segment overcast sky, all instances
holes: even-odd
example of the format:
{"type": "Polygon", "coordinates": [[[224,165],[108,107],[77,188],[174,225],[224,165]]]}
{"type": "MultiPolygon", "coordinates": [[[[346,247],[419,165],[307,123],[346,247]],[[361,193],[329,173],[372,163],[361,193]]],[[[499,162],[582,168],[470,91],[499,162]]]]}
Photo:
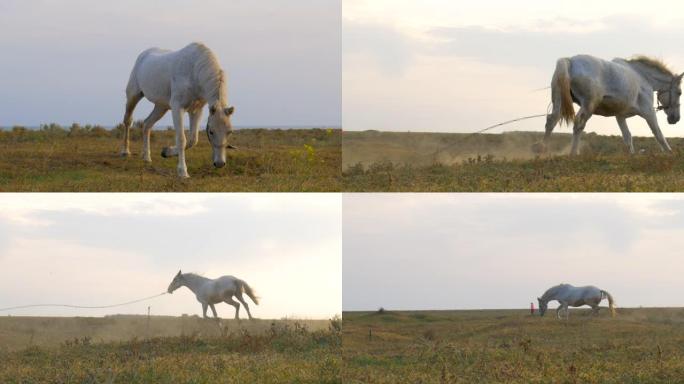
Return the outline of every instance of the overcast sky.
{"type": "MultiPolygon", "coordinates": [[[[0,199],[0,308],[41,303],[52,303],[99,306],[130,301],[165,291],[178,270],[193,271],[214,278],[224,275],[233,275],[248,282],[262,299],[261,306],[251,305],[253,316],[261,318],[280,318],[286,316],[304,318],[328,318],[341,312],[341,196],[331,194],[1,194],[0,199]]],[[[117,313],[144,314],[150,304],[154,315],[201,314],[201,306],[188,288],[182,288],[172,294],[147,302],[107,310],[82,310],[51,308],[16,310],[0,314],[55,316],[98,316],[117,313]]],[[[234,308],[226,304],[218,304],[217,310],[222,318],[233,318],[234,308]]]]}
{"type": "MultiPolygon", "coordinates": [[[[19,124],[33,126],[46,122],[115,125],[122,121],[125,98],[125,88],[136,57],[143,50],[154,46],[177,50],[194,41],[203,41],[214,51],[228,76],[228,99],[236,107],[235,126],[341,126],[341,0],[262,0],[258,1],[236,0],[144,0],[91,1],[87,0],[1,0],[0,8],[0,126],[19,124]]],[[[141,102],[135,114],[135,119],[144,119],[153,107],[149,102],[141,102]]],[[[169,113],[158,125],[172,125],[169,113]]]]}
{"type": "MultiPolygon", "coordinates": [[[[684,4],[665,0],[644,2],[531,0],[483,0],[464,4],[450,0],[345,0],[343,4],[343,95],[344,127],[348,130],[368,130],[472,132],[509,119],[546,112],[550,97],[550,90],[534,91],[549,85],[557,58],[586,53],[609,59],[644,54],[662,59],[677,71],[684,71],[684,4]]],[[[596,116],[588,124],[585,131],[616,135],[620,133],[614,119],[596,116]]],[[[540,118],[498,128],[492,132],[507,130],[543,130],[544,119],[540,118]]],[[[661,111],[659,120],[665,136],[684,136],[684,121],[670,127],[661,111]]],[[[633,118],[628,120],[633,135],[652,135],[643,119],[633,118]]],[[[563,127],[560,132],[572,132],[569,128],[563,127]]]]}
{"type": "Polygon", "coordinates": [[[348,194],[343,197],[344,224],[343,267],[343,310],[412,309],[526,308],[550,287],[562,283],[578,285],[595,285],[610,292],[615,298],[618,306],[684,306],[684,280],[681,275],[684,268],[684,200],[680,195],[657,194],[430,194],[348,194]]]}

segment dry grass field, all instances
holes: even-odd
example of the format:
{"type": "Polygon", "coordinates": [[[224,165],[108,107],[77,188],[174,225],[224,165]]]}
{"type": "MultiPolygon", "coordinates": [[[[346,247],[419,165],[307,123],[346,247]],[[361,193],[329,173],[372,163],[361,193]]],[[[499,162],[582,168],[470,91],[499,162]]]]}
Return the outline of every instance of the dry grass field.
{"type": "Polygon", "coordinates": [[[605,308],[600,317],[590,317],[587,310],[572,310],[569,321],[557,320],[553,310],[544,318],[530,316],[529,311],[515,310],[385,312],[344,312],[343,317],[343,382],[348,383],[620,383],[680,383],[684,377],[684,309],[618,309],[618,315],[612,319],[605,308]]]}
{"type": "Polygon", "coordinates": [[[582,140],[581,156],[569,157],[570,134],[554,133],[548,152],[540,156],[533,153],[532,146],[541,140],[543,133],[529,132],[517,132],[498,134],[407,133],[367,131],[363,132],[343,132],[343,170],[344,190],[351,191],[481,192],[495,191],[524,192],[582,192],[601,191],[620,192],[643,191],[684,191],[684,138],[669,138],[674,154],[662,154],[652,137],[635,137],[636,156],[627,154],[621,137],[585,134],[582,140]]]}
{"type": "Polygon", "coordinates": [[[75,125],[68,129],[53,125],[44,126],[39,130],[30,130],[20,127],[0,131],[0,191],[67,191],[72,192],[95,191],[162,191],[261,191],[341,191],[341,131],[337,129],[252,129],[236,130],[230,142],[240,149],[228,152],[226,168],[217,169],[212,166],[211,149],[204,132],[200,132],[199,144],[185,152],[190,179],[182,180],[176,177],[176,158],[161,158],[162,147],[174,144],[174,132],[167,130],[152,131],[152,164],[145,164],[141,158],[141,129],[138,123],[133,130],[131,145],[132,156],[128,159],[119,157],[121,129],[108,130],[98,127],[82,127],[75,125]]]}
{"type": "Polygon", "coordinates": [[[102,318],[42,318],[0,317],[0,382],[7,383],[267,383],[341,383],[340,320],[320,321],[266,320],[223,320],[219,323],[193,316],[171,317],[115,316],[102,318]]]}

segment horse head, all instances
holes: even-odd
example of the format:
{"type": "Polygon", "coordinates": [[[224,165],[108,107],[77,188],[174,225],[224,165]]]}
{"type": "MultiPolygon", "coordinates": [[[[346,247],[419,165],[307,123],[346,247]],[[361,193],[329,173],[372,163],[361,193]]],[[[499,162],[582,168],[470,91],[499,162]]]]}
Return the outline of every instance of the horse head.
{"type": "Polygon", "coordinates": [[[681,81],[684,74],[683,72],[682,74],[673,76],[669,88],[665,88],[657,91],[657,97],[659,106],[658,109],[664,110],[667,116],[668,124],[676,124],[680,119],[680,97],[682,93],[681,86],[681,81]]]}
{"type": "Polygon", "coordinates": [[[548,303],[540,298],[538,296],[537,301],[538,299],[538,304],[540,316],[542,316],[543,317],[548,307],[548,303]]]}
{"type": "Polygon", "coordinates": [[[208,139],[213,149],[213,163],[215,167],[222,168],[226,163],[226,149],[234,149],[236,148],[228,144],[228,139],[232,132],[232,128],[231,117],[235,110],[233,106],[225,108],[218,108],[214,106],[209,107],[210,116],[209,114],[206,130],[208,139]]]}
{"type": "Polygon", "coordinates": [[[176,289],[180,288],[183,284],[183,276],[181,271],[180,269],[177,275],[176,275],[170,284],[167,290],[168,293],[172,294],[176,289]]]}

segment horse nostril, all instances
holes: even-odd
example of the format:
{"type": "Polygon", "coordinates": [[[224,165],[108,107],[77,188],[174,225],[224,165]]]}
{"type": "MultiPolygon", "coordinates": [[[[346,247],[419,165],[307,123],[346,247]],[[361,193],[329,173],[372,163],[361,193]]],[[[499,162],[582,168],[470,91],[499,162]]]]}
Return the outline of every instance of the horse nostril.
{"type": "Polygon", "coordinates": [[[214,166],[217,168],[221,168],[225,166],[225,162],[214,162],[214,166]]]}

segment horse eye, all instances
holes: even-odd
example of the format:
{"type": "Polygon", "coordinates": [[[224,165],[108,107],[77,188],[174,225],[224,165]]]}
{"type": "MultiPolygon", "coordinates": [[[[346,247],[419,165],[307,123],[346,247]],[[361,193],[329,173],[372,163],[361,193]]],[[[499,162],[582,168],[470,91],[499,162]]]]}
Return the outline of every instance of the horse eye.
{"type": "Polygon", "coordinates": [[[213,131],[210,130],[209,133],[210,136],[213,136],[214,132],[213,134],[213,131]]]}

